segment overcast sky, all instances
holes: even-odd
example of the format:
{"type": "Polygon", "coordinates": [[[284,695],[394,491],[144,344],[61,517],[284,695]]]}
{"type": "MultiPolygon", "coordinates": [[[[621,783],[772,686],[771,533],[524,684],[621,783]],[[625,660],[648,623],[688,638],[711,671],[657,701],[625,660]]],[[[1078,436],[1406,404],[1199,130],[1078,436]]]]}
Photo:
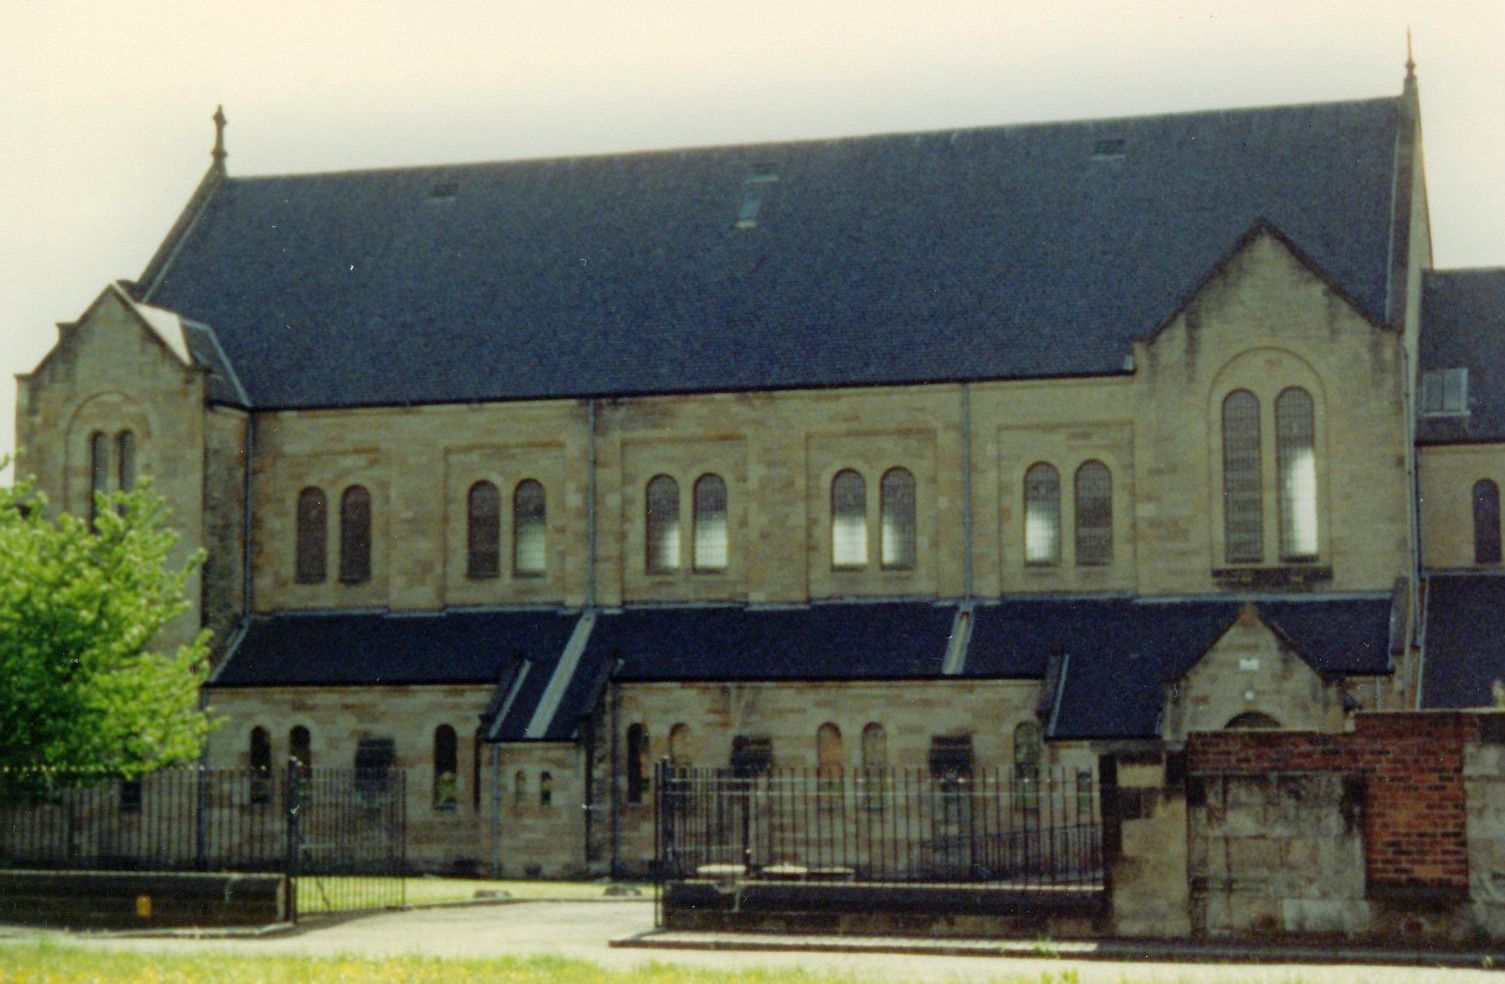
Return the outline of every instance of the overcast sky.
{"type": "Polygon", "coordinates": [[[109,281],[138,276],[208,166],[215,104],[226,107],[230,172],[245,175],[487,160],[1373,97],[1401,90],[1407,24],[1412,28],[1421,89],[1426,163],[1437,265],[1445,267],[1505,265],[1505,0],[1201,2],[909,2],[590,0],[450,2],[179,2],[83,3],[0,1],[0,455],[14,447],[14,373],[30,371],[56,340],[55,322],[74,319],[109,281]]]}

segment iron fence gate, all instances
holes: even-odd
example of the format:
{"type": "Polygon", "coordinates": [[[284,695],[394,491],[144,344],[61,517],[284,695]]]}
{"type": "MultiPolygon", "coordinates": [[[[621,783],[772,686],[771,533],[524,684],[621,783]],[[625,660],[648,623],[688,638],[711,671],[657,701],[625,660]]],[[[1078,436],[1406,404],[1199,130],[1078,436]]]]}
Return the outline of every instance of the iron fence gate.
{"type": "Polygon", "coordinates": [[[303,768],[295,762],[283,769],[164,769],[131,781],[95,772],[49,769],[0,769],[0,868],[39,870],[261,872],[289,876],[291,915],[397,907],[405,902],[405,778],[403,772],[303,768]]]}
{"type": "Polygon", "coordinates": [[[872,770],[858,771],[774,770],[743,776],[728,770],[683,769],[662,764],[655,771],[656,836],[654,865],[661,881],[724,879],[902,883],[962,883],[1013,888],[1101,888],[1103,877],[1102,829],[1096,785],[1091,771],[1054,767],[1028,771],[1001,769],[935,774],[925,770],[872,770]]]}

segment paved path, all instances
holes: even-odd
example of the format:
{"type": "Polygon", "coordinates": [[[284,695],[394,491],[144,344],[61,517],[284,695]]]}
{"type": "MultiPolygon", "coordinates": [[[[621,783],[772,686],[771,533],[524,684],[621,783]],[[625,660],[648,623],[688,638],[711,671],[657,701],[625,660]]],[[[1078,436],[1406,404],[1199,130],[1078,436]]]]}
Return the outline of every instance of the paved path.
{"type": "Polygon", "coordinates": [[[647,932],[652,926],[652,904],[643,901],[616,902],[541,902],[383,913],[332,923],[310,923],[290,933],[254,939],[152,938],[50,933],[0,926],[0,964],[4,946],[45,936],[91,947],[167,952],[228,951],[240,954],[281,954],[381,956],[415,954],[449,957],[482,957],[549,953],[586,960],[610,967],[626,968],[651,961],[727,970],[760,967],[794,967],[843,973],[860,980],[921,981],[1016,979],[1036,981],[1073,969],[1082,984],[1215,981],[1221,984],[1277,984],[1298,979],[1307,984],[1410,984],[1414,982],[1489,982],[1500,984],[1505,978],[1495,972],[1375,966],[1216,965],[852,953],[734,952],[613,948],[607,942],[647,932]]]}

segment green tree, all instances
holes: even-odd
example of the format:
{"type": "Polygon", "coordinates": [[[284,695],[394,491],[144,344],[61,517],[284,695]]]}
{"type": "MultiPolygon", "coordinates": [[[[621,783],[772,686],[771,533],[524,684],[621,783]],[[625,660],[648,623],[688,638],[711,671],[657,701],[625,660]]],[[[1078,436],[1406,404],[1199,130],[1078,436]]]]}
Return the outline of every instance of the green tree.
{"type": "Polygon", "coordinates": [[[198,691],[207,671],[208,631],[170,653],[152,648],[161,628],[190,609],[183,588],[203,559],[202,552],[176,566],[167,557],[178,536],[164,526],[166,507],[145,481],[137,490],[98,496],[96,530],[72,515],[49,516],[45,499],[28,480],[0,490],[0,766],[89,770],[131,779],[154,768],[194,761],[210,728],[209,716],[198,706],[198,691]]]}

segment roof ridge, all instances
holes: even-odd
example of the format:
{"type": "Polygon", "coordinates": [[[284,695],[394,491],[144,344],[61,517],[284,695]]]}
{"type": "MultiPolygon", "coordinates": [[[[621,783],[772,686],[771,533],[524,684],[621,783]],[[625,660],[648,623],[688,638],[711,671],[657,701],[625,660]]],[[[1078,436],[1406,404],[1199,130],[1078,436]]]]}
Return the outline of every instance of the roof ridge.
{"type": "Polygon", "coordinates": [[[1377,96],[1352,99],[1182,110],[1080,118],[1064,118],[910,130],[886,130],[863,133],[726,143],[691,144],[569,154],[553,154],[473,161],[343,168],[325,171],[287,172],[226,177],[224,182],[237,184],[305,178],[309,179],[388,174],[455,171],[486,168],[680,155],[692,153],[735,152],[900,139],[951,136],[1015,130],[1097,126],[1116,123],[1140,123],[1200,116],[1222,116],[1263,113],[1281,110],[1308,110],[1399,101],[1401,96],[1377,96]]]}

